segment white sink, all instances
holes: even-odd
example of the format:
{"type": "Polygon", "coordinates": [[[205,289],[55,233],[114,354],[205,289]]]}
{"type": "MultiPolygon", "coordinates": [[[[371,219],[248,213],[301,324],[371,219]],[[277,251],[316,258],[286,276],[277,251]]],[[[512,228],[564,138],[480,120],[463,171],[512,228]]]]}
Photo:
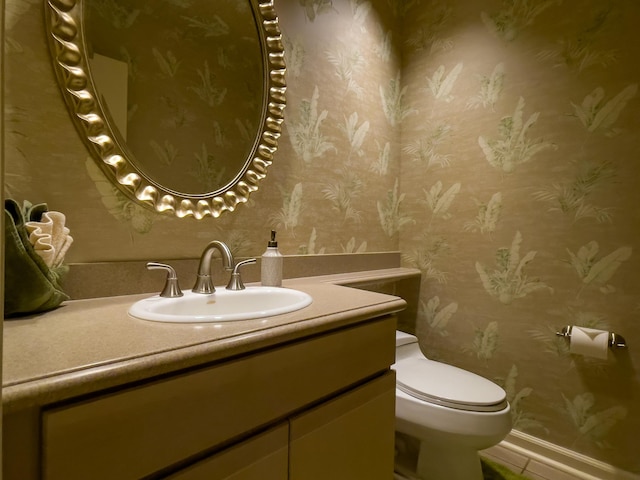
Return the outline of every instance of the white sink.
{"type": "Polygon", "coordinates": [[[217,287],[213,294],[198,294],[191,291],[185,291],[184,296],[176,298],[165,298],[158,295],[138,301],[130,307],[129,314],[134,317],[149,321],[180,323],[221,322],[263,318],[299,310],[311,304],[313,297],[303,292],[289,288],[256,286],[237,291],[227,290],[223,287],[217,287]]]}

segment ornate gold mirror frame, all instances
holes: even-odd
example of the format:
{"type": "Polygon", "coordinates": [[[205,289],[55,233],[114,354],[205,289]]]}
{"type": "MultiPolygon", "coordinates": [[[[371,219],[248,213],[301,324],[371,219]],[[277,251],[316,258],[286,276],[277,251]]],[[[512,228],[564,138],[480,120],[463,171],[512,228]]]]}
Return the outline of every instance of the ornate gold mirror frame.
{"type": "Polygon", "coordinates": [[[283,42],[273,1],[250,0],[260,35],[264,77],[264,97],[261,121],[253,147],[243,166],[232,181],[225,186],[213,192],[201,194],[187,194],[174,191],[163,186],[140,170],[126,147],[122,145],[113,122],[102,104],[89,68],[89,60],[83,21],[84,0],[46,0],[46,26],[54,68],[63,96],[75,125],[92,156],[109,180],[128,197],[137,203],[161,213],[171,214],[181,218],[190,216],[200,219],[209,216],[217,217],[226,211],[233,211],[238,204],[246,202],[250,194],[258,189],[258,184],[266,175],[267,169],[272,163],[281,133],[285,103],[285,67],[283,42]]]}

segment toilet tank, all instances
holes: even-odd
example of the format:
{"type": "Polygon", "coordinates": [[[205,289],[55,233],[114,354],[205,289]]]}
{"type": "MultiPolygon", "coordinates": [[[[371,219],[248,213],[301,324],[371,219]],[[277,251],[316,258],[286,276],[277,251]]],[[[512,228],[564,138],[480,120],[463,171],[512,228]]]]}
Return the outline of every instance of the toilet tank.
{"type": "Polygon", "coordinates": [[[413,335],[397,330],[396,333],[396,348],[405,345],[418,342],[418,338],[413,335]]]}
{"type": "Polygon", "coordinates": [[[396,350],[395,357],[396,363],[401,360],[414,357],[424,357],[423,353],[422,353],[416,336],[397,330],[396,331],[396,350]]]}

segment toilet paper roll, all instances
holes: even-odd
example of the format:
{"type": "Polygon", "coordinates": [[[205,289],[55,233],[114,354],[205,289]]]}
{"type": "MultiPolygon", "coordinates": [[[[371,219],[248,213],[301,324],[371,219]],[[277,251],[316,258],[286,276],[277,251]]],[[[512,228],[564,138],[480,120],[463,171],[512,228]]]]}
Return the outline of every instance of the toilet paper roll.
{"type": "Polygon", "coordinates": [[[609,332],[605,331],[583,327],[578,327],[574,326],[571,330],[570,345],[570,353],[580,355],[602,359],[607,359],[609,352],[609,332]]]}

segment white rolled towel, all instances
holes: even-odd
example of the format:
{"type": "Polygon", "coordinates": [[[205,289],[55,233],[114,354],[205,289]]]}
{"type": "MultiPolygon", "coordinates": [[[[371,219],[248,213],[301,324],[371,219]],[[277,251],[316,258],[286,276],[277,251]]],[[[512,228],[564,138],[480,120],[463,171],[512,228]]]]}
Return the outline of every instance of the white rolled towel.
{"type": "Polygon", "coordinates": [[[65,225],[66,218],[65,215],[59,212],[50,211],[42,213],[41,222],[32,221],[24,222],[29,234],[29,239],[35,250],[49,268],[54,268],[59,266],[63,263],[64,257],[74,239],[69,235],[70,231],[65,225]]]}

